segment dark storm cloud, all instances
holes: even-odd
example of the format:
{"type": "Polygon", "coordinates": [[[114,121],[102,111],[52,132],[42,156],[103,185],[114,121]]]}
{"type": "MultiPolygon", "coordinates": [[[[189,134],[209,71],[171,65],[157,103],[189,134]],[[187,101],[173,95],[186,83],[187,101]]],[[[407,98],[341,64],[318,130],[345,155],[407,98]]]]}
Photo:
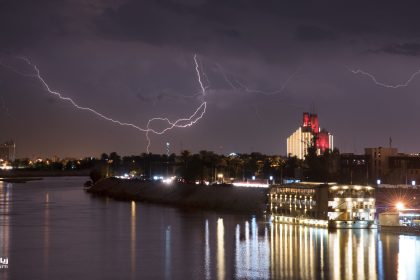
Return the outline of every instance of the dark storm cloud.
{"type": "MultiPolygon", "coordinates": [[[[297,126],[301,111],[311,109],[313,102],[320,110],[324,125],[337,134],[338,144],[355,137],[353,131],[363,128],[363,139],[374,139],[370,143],[377,143],[381,137],[371,116],[378,99],[383,110],[378,118],[385,118],[396,95],[406,97],[398,99],[400,108],[393,108],[393,122],[402,123],[416,119],[406,114],[417,114],[417,77],[409,86],[396,90],[377,86],[367,76],[351,74],[343,65],[364,69],[385,83],[404,81],[419,67],[414,57],[420,55],[420,18],[418,14],[420,4],[416,1],[341,1],[213,0],[44,0],[30,1],[0,0],[0,53],[23,54],[31,58],[40,68],[54,88],[77,100],[112,116],[142,124],[151,116],[185,117],[195,109],[201,98],[194,95],[199,91],[192,54],[196,52],[209,78],[208,100],[208,114],[192,128],[172,131],[164,136],[153,136],[156,141],[171,137],[176,143],[182,138],[187,149],[211,149],[221,144],[246,152],[249,146],[261,147],[262,152],[284,153],[284,145],[280,144],[297,126]],[[271,96],[251,93],[235,83],[235,79],[256,92],[263,90],[270,92],[279,90],[296,69],[301,69],[298,75],[289,81],[282,94],[271,96]],[[343,102],[354,108],[363,107],[358,117],[365,120],[356,127],[352,109],[343,108],[343,102]],[[209,131],[219,131],[217,141],[208,135],[209,131]],[[344,125],[337,119],[345,114],[344,125]],[[225,70],[213,68],[218,62],[225,70]],[[234,80],[231,86],[225,78],[234,80]]],[[[30,142],[34,134],[46,128],[76,141],[75,136],[89,133],[76,145],[68,141],[58,141],[44,146],[47,151],[67,150],[69,146],[84,150],[80,153],[91,153],[84,140],[91,139],[94,151],[99,153],[124,141],[126,150],[138,152],[144,138],[144,134],[111,125],[90,115],[78,112],[66,104],[58,101],[52,106],[46,101],[45,92],[39,85],[2,68],[0,90],[4,102],[22,123],[26,112],[49,111],[31,119],[33,131],[27,132],[18,121],[12,124],[0,123],[0,129],[17,138],[22,148],[28,151],[43,144],[42,140],[30,142]],[[69,132],[60,127],[62,121],[75,126],[74,132],[69,132]],[[108,137],[108,129],[114,129],[115,133],[108,137]],[[19,104],[24,97],[25,104],[19,104]]],[[[416,124],[396,125],[401,135],[407,134],[403,127],[412,127],[416,124]]],[[[407,138],[414,142],[420,139],[411,129],[407,138]]],[[[387,140],[392,132],[383,128],[387,140]]],[[[160,152],[158,143],[153,148],[160,152]]]]}
{"type": "MultiPolygon", "coordinates": [[[[97,34],[111,40],[128,41],[136,41],[161,46],[174,46],[190,51],[207,51],[232,53],[240,55],[248,53],[258,53],[276,55],[284,54],[290,56],[289,51],[295,51],[295,46],[329,40],[332,48],[352,42],[367,44],[367,49],[370,49],[371,40],[380,39],[391,46],[397,40],[420,35],[418,28],[420,21],[417,12],[420,8],[420,4],[414,1],[398,4],[393,1],[350,1],[346,2],[330,1],[261,1],[254,0],[238,1],[221,0],[200,1],[148,0],[150,1],[128,1],[116,8],[109,8],[95,20],[97,34]]],[[[407,50],[407,54],[413,54],[404,46],[395,52],[407,50]]],[[[390,47],[387,51],[394,51],[390,47]]]]}
{"type": "MultiPolygon", "coordinates": [[[[163,46],[169,44],[173,46],[183,47],[190,50],[196,50],[208,44],[215,45],[211,40],[216,40],[220,43],[228,45],[233,41],[241,41],[241,31],[236,28],[233,18],[229,19],[229,9],[227,4],[222,11],[213,13],[208,11],[205,7],[207,4],[197,6],[173,1],[133,1],[125,4],[116,9],[109,9],[96,21],[98,33],[108,39],[120,40],[137,41],[163,46]]],[[[216,8],[212,6],[207,8],[214,10],[216,8]]]]}
{"type": "MultiPolygon", "coordinates": [[[[194,51],[216,48],[237,53],[249,52],[274,53],[280,48],[294,49],[293,40],[297,40],[296,44],[323,41],[338,41],[348,44],[347,40],[366,41],[364,36],[373,34],[381,38],[390,45],[395,44],[396,38],[408,38],[419,35],[420,18],[417,14],[420,6],[415,0],[397,4],[393,1],[350,1],[346,2],[330,1],[270,1],[246,0],[242,1],[224,0],[201,1],[173,0],[117,1],[113,0],[65,1],[44,0],[34,1],[24,1],[2,0],[0,4],[0,36],[2,43],[2,49],[35,45],[40,43],[47,44],[50,40],[67,37],[79,37],[97,35],[111,40],[124,41],[136,41],[163,46],[171,45],[194,51]],[[263,40],[269,40],[269,44],[263,40]]],[[[388,52],[392,52],[394,48],[389,48],[388,52]]],[[[413,54],[408,49],[407,54],[413,54]]]]}
{"type": "Polygon", "coordinates": [[[0,1],[0,33],[3,50],[17,46],[21,47],[28,44],[34,44],[46,38],[66,33],[63,20],[61,20],[58,14],[54,12],[58,6],[53,4],[56,1],[42,1],[30,2],[24,3],[24,1],[0,1]]]}
{"type": "Polygon", "coordinates": [[[401,44],[394,44],[385,46],[381,48],[377,49],[368,50],[367,53],[385,53],[399,55],[412,56],[416,56],[420,55],[420,44],[418,43],[405,43],[401,44]]]}
{"type": "Polygon", "coordinates": [[[0,47],[2,51],[12,51],[41,44],[48,45],[51,41],[63,38],[74,37],[80,37],[90,33],[90,27],[89,23],[95,16],[100,14],[104,9],[118,6],[113,2],[119,2],[123,3],[125,1],[103,0],[64,0],[60,1],[52,0],[39,0],[35,1],[29,0],[16,1],[12,0],[0,0],[0,47]]]}
{"type": "Polygon", "coordinates": [[[337,37],[335,33],[329,30],[323,29],[319,27],[315,26],[303,25],[301,25],[297,27],[296,34],[296,39],[300,41],[307,42],[329,41],[337,39],[337,37]]]}

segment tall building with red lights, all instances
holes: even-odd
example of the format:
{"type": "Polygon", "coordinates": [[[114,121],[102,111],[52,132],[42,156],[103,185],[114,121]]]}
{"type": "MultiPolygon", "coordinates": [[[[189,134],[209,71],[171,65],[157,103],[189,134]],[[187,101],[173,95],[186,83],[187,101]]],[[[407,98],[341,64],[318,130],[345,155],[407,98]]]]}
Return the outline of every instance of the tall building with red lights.
{"type": "Polygon", "coordinates": [[[287,156],[295,156],[300,159],[304,159],[308,152],[308,147],[315,146],[317,150],[317,154],[319,155],[323,153],[328,149],[333,149],[333,135],[329,132],[324,129],[320,128],[317,114],[305,112],[303,114],[303,122],[301,126],[291,135],[287,139],[287,156]]]}

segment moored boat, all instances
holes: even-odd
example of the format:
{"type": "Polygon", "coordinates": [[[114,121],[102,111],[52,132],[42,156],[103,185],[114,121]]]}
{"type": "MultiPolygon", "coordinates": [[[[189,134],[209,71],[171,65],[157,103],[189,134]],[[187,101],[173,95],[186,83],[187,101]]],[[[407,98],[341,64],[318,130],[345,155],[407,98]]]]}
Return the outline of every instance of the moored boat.
{"type": "Polygon", "coordinates": [[[282,185],[271,185],[268,194],[269,199],[268,206],[268,210],[271,215],[271,220],[274,222],[298,224],[326,227],[335,229],[354,228],[376,228],[375,217],[375,190],[372,186],[349,185],[341,185],[333,183],[297,183],[282,185]]]}

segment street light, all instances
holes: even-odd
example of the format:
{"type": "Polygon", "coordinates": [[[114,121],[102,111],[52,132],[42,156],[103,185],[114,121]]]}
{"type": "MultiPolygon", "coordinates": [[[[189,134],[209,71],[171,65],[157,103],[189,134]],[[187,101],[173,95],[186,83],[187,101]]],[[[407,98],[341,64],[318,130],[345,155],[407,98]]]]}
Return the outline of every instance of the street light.
{"type": "Polygon", "coordinates": [[[217,176],[219,183],[223,183],[224,181],[224,175],[222,173],[218,173],[220,174],[217,174],[217,176]]]}
{"type": "Polygon", "coordinates": [[[412,180],[411,183],[412,186],[415,186],[416,185],[416,181],[414,180],[412,180]]]}
{"type": "Polygon", "coordinates": [[[379,185],[381,184],[381,180],[379,179],[378,178],[376,182],[378,186],[379,185]]]}
{"type": "Polygon", "coordinates": [[[396,209],[400,211],[405,209],[405,207],[403,203],[401,202],[397,202],[396,205],[396,209]]]}

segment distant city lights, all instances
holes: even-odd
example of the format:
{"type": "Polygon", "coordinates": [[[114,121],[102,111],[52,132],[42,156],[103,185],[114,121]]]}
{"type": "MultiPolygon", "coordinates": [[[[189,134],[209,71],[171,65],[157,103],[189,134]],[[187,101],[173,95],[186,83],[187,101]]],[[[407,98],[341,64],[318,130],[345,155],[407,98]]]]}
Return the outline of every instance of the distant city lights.
{"type": "Polygon", "coordinates": [[[0,170],[12,170],[13,168],[12,166],[7,164],[8,163],[2,163],[0,166],[0,170]]]}

